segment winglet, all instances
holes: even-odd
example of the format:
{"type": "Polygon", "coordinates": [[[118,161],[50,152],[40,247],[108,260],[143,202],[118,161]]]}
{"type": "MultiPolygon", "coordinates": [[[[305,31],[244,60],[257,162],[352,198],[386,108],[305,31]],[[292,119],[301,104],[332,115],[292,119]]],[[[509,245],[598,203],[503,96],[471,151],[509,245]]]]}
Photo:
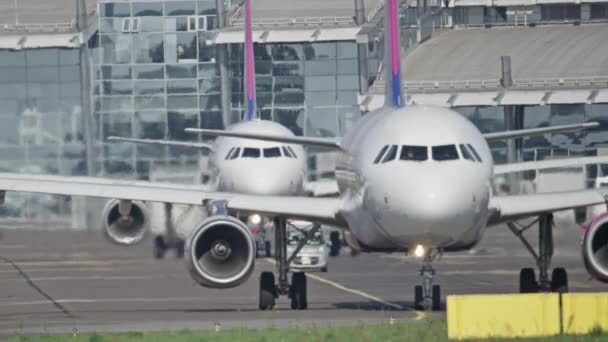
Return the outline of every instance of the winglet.
{"type": "Polygon", "coordinates": [[[398,16],[399,0],[385,0],[385,30],[384,35],[385,55],[384,59],[385,77],[385,106],[390,107],[401,107],[405,106],[404,94],[402,90],[400,64],[401,66],[400,54],[399,21],[398,16]]]}
{"type": "Polygon", "coordinates": [[[256,113],[255,74],[254,59],[252,35],[251,12],[251,0],[245,0],[245,29],[244,52],[244,76],[245,110],[245,120],[252,120],[257,117],[256,113]]]}

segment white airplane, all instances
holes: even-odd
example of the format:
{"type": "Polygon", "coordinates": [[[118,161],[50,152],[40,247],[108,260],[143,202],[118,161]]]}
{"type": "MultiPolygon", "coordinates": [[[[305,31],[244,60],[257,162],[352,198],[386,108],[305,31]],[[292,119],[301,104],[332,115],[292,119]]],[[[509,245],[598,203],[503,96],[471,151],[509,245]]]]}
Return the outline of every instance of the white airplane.
{"type": "MultiPolygon", "coordinates": [[[[415,306],[436,309],[440,303],[440,287],[432,284],[434,272],[431,265],[434,258],[444,252],[468,250],[480,241],[486,228],[506,224],[531,252],[538,268],[538,281],[534,268],[521,269],[520,292],[567,291],[568,281],[565,268],[550,269],[553,249],[552,228],[552,212],[608,203],[608,189],[596,189],[498,197],[493,196],[492,175],[510,172],[607,162],[607,158],[597,157],[494,165],[487,142],[535,135],[597,127],[596,123],[530,129],[484,134],[459,113],[443,108],[419,105],[405,106],[400,77],[399,34],[397,16],[398,0],[385,0],[385,38],[386,102],[383,109],[364,115],[342,139],[310,138],[259,133],[189,129],[204,135],[273,141],[279,143],[323,146],[342,153],[336,170],[340,194],[337,198],[250,195],[224,192],[205,192],[201,187],[78,177],[0,174],[0,190],[18,191],[113,198],[122,203],[141,201],[206,205],[221,200],[225,210],[264,214],[273,217],[276,225],[276,246],[277,282],[273,272],[261,272],[258,308],[265,310],[273,308],[279,295],[288,295],[293,309],[307,309],[307,285],[305,273],[294,272],[289,282],[288,275],[291,258],[286,252],[286,219],[291,218],[323,223],[342,228],[351,247],[367,252],[400,252],[413,254],[422,260],[423,285],[415,287],[415,306]],[[538,252],[526,241],[518,220],[537,217],[539,232],[538,252]]],[[[244,223],[221,212],[194,226],[186,244],[186,262],[191,275],[202,286],[217,288],[235,287],[244,282],[253,272],[255,261],[253,236],[244,223]]],[[[608,213],[599,216],[586,227],[582,248],[584,261],[591,275],[608,283],[608,213]]],[[[302,248],[307,241],[303,238],[297,248],[302,248]]],[[[316,226],[308,234],[315,234],[316,226]]]]}
{"type": "MultiPolygon", "coordinates": [[[[209,171],[212,179],[207,190],[222,191],[260,195],[303,195],[305,185],[312,184],[305,182],[306,170],[306,156],[304,150],[300,145],[286,144],[238,138],[218,138],[211,144],[195,142],[143,139],[113,136],[107,139],[111,141],[168,146],[188,147],[209,150],[209,171]]],[[[135,201],[128,205],[115,199],[108,202],[102,214],[104,234],[113,242],[126,245],[131,245],[142,241],[149,229],[149,214],[145,204],[140,201],[135,201]]],[[[255,96],[255,70],[253,60],[253,51],[250,10],[247,6],[244,55],[245,65],[244,79],[245,89],[245,120],[230,126],[226,130],[236,133],[254,132],[282,136],[293,136],[292,132],[281,124],[267,120],[260,120],[257,114],[255,96]]],[[[159,235],[154,240],[154,255],[161,259],[168,248],[175,248],[179,257],[183,256],[184,242],[178,235],[174,226],[171,203],[165,203],[165,235],[159,235]]],[[[263,218],[254,213],[247,218],[243,218],[246,223],[256,226],[264,226],[263,218]]],[[[217,209],[217,205],[207,208],[209,213],[217,209]]]]}

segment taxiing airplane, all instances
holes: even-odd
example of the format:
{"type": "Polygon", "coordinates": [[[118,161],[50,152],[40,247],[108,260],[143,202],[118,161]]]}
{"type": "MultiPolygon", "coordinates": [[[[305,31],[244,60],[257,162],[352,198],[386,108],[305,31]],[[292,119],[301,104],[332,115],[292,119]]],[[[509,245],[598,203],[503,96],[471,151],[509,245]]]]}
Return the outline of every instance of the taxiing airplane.
{"type": "MultiPolygon", "coordinates": [[[[262,213],[274,218],[277,280],[273,272],[261,272],[258,308],[265,310],[273,308],[279,295],[288,295],[293,309],[307,309],[307,282],[305,273],[293,272],[291,282],[288,278],[290,262],[307,241],[302,239],[292,256],[287,255],[287,218],[300,219],[329,224],[343,229],[351,247],[366,252],[400,252],[413,254],[422,260],[423,285],[414,287],[415,306],[436,309],[440,303],[440,287],[432,283],[434,272],[431,265],[434,258],[442,253],[472,249],[481,239],[486,228],[505,224],[530,251],[538,268],[538,281],[534,268],[521,269],[520,292],[567,291],[568,283],[566,269],[550,268],[553,249],[553,212],[607,203],[608,188],[498,197],[493,195],[493,176],[502,173],[605,162],[608,158],[594,157],[500,165],[494,165],[488,144],[492,141],[596,127],[596,123],[529,129],[483,134],[465,117],[449,109],[423,105],[407,105],[401,84],[399,46],[398,0],[385,0],[385,42],[386,100],[383,108],[362,116],[342,139],[284,136],[261,132],[244,132],[190,129],[190,131],[211,136],[264,140],[284,144],[323,146],[342,153],[335,171],[341,196],[334,198],[250,195],[225,192],[205,192],[201,187],[143,182],[119,181],[95,178],[12,174],[0,174],[0,190],[19,191],[112,198],[121,203],[141,201],[206,205],[211,202],[220,203],[228,211],[262,213]],[[525,238],[519,220],[535,217],[539,232],[538,253],[525,238]]],[[[236,287],[250,277],[255,265],[254,241],[250,231],[240,220],[220,212],[194,226],[186,243],[186,262],[191,275],[202,286],[218,288],[236,287]]],[[[608,214],[601,214],[586,227],[582,247],[583,260],[591,275],[608,283],[608,214]]],[[[315,234],[316,226],[305,235],[315,234]]]]}
{"type": "MultiPolygon", "coordinates": [[[[306,185],[312,185],[305,181],[306,173],[306,157],[304,149],[299,145],[234,138],[218,138],[211,144],[195,142],[142,139],[123,137],[108,137],[110,141],[185,147],[209,150],[210,185],[207,189],[222,191],[260,195],[304,195],[306,185]]],[[[255,132],[283,136],[294,136],[289,129],[276,122],[259,119],[256,108],[255,91],[255,73],[251,24],[251,11],[247,0],[245,13],[244,86],[245,113],[244,120],[228,127],[227,130],[236,133],[255,132]]],[[[102,214],[104,231],[111,241],[121,244],[130,245],[140,242],[148,231],[149,215],[143,202],[135,201],[128,205],[120,206],[120,201],[110,200],[102,214]]],[[[171,206],[169,202],[165,206],[165,236],[158,235],[154,241],[154,256],[161,258],[168,248],[175,248],[178,256],[183,256],[184,242],[178,237],[172,218],[171,206]]],[[[242,220],[255,227],[256,232],[264,225],[263,218],[256,214],[252,214],[242,220]]],[[[269,244],[263,244],[266,256],[270,253],[269,244]]],[[[207,212],[211,213],[216,208],[210,207],[207,212]]]]}

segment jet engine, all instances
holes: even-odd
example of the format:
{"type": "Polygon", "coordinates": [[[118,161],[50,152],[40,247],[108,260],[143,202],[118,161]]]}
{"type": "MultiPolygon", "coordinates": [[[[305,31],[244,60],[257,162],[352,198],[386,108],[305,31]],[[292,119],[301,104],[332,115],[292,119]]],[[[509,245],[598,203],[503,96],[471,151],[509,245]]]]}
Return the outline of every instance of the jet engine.
{"type": "Polygon", "coordinates": [[[582,249],[583,259],[588,272],[595,278],[603,282],[608,282],[608,213],[604,213],[593,220],[586,230],[586,232],[583,238],[582,249]]]}
{"type": "Polygon", "coordinates": [[[254,239],[248,227],[238,219],[224,215],[216,215],[208,218],[199,223],[192,231],[186,245],[186,258],[187,266],[193,279],[203,286],[213,288],[228,288],[237,286],[247,280],[253,271],[256,251],[254,239]]]}
{"type": "Polygon", "coordinates": [[[125,245],[131,245],[136,244],[142,241],[149,229],[149,223],[150,217],[148,209],[144,203],[140,201],[134,201],[113,199],[105,205],[102,216],[102,227],[107,238],[114,243],[125,245]]]}

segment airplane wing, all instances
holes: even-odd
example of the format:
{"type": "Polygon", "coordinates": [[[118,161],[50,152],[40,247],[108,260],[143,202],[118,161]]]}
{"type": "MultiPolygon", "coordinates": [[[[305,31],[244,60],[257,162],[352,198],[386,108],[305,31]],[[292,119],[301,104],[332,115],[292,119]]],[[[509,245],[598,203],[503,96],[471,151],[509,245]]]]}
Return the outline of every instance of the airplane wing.
{"type": "Polygon", "coordinates": [[[269,141],[280,142],[290,144],[297,144],[306,145],[336,149],[341,149],[338,139],[332,138],[304,137],[300,136],[285,136],[266,134],[227,131],[221,130],[186,128],[186,132],[199,134],[207,136],[222,137],[229,137],[249,139],[269,141]]]}
{"type": "Polygon", "coordinates": [[[343,227],[343,221],[338,214],[342,205],[342,198],[322,198],[279,196],[259,196],[207,191],[206,187],[202,186],[140,181],[117,180],[104,178],[27,174],[0,173],[0,194],[9,191],[92,197],[114,199],[136,200],[180,204],[204,205],[213,200],[226,200],[228,209],[250,212],[272,214],[279,214],[290,218],[307,220],[330,224],[343,227]]]}
{"type": "Polygon", "coordinates": [[[590,123],[576,124],[564,125],[527,129],[515,130],[491,133],[484,134],[484,138],[489,142],[515,138],[527,137],[531,136],[548,134],[549,133],[554,133],[576,131],[591,128],[598,127],[600,123],[594,122],[588,122],[590,123]]]}
{"type": "Polygon", "coordinates": [[[142,139],[112,136],[111,136],[106,140],[117,142],[128,142],[140,144],[148,144],[168,146],[188,147],[192,148],[214,150],[214,147],[210,144],[203,143],[199,142],[191,142],[168,140],[142,139]]]}
{"type": "Polygon", "coordinates": [[[523,162],[498,165],[494,165],[494,175],[515,172],[520,172],[524,171],[556,168],[569,167],[582,167],[591,164],[597,164],[608,163],[608,156],[596,156],[592,157],[571,158],[547,160],[523,162]]]}
{"type": "Polygon", "coordinates": [[[529,217],[536,216],[543,213],[547,213],[608,203],[608,189],[591,189],[587,190],[583,190],[523,195],[493,197],[490,202],[490,216],[487,225],[490,226],[529,217]]]}

